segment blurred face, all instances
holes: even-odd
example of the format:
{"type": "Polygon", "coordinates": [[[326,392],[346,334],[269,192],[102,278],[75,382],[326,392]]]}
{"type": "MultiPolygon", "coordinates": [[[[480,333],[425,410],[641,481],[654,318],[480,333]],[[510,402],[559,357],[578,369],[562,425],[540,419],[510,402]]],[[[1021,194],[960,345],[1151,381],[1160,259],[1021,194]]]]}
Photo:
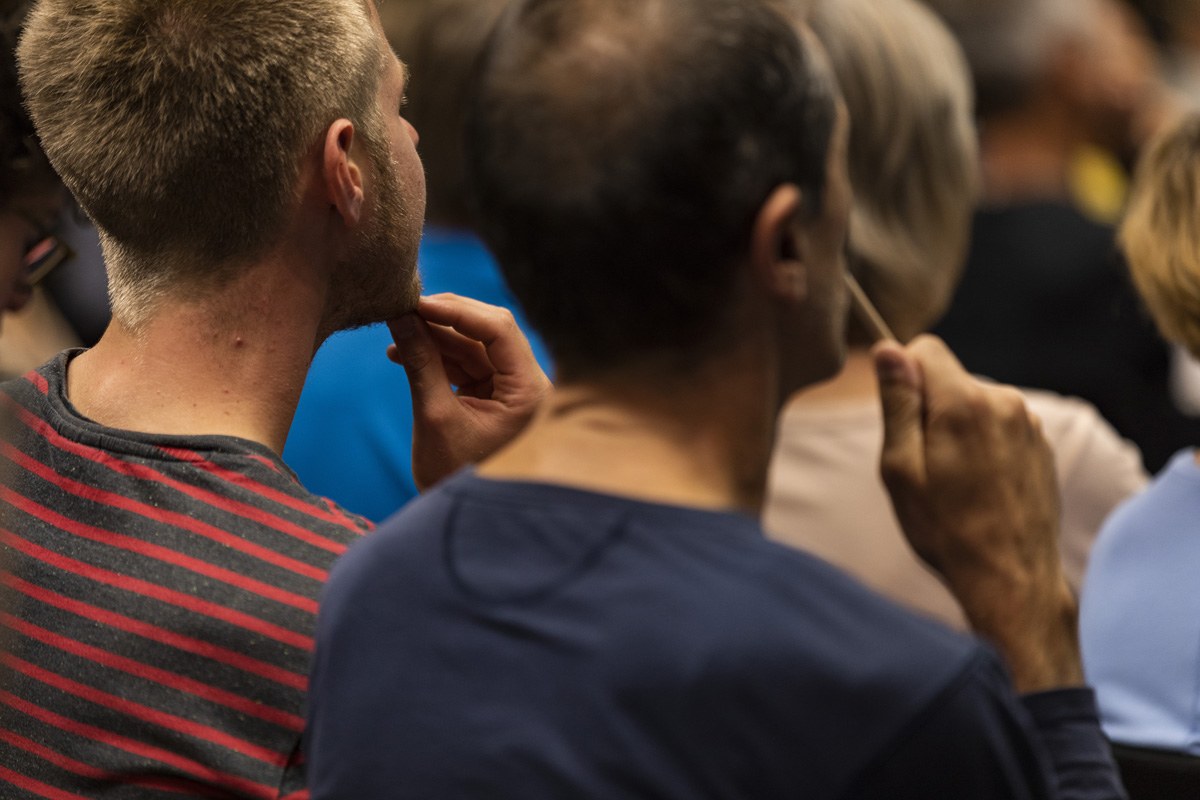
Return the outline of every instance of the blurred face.
{"type": "Polygon", "coordinates": [[[45,196],[34,198],[17,198],[6,208],[0,211],[0,320],[4,313],[19,311],[27,304],[32,295],[32,287],[29,282],[30,265],[39,253],[39,247],[54,227],[61,209],[61,200],[57,193],[49,193],[45,196]]]}
{"type": "Polygon", "coordinates": [[[367,131],[360,138],[370,170],[364,181],[367,207],[360,236],[340,276],[336,292],[339,302],[333,321],[337,328],[366,324],[395,317],[414,308],[419,298],[420,286],[416,265],[425,207],[425,181],[423,168],[416,150],[418,133],[401,115],[407,76],[404,68],[391,52],[384,39],[376,17],[374,21],[381,45],[388,54],[378,93],[380,129],[367,131]]]}
{"type": "Polygon", "coordinates": [[[1091,134],[1099,144],[1123,157],[1137,149],[1142,132],[1137,127],[1144,122],[1138,115],[1152,115],[1156,110],[1153,105],[1158,100],[1154,79],[1156,67],[1152,45],[1147,32],[1133,10],[1114,0],[1102,0],[1096,5],[1093,24],[1084,46],[1085,65],[1080,74],[1080,91],[1091,134]]]}

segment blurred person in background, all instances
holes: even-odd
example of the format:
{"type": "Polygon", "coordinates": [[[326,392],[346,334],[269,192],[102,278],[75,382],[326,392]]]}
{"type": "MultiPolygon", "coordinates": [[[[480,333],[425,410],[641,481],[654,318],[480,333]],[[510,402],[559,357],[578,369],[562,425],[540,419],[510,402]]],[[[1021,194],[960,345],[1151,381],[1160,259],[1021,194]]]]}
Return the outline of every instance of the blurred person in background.
{"type": "Polygon", "coordinates": [[[7,0],[0,4],[0,377],[9,377],[36,366],[62,347],[74,343],[74,337],[44,297],[36,293],[38,284],[71,257],[71,251],[57,231],[67,193],[40,148],[32,123],[22,103],[18,81],[15,54],[18,36],[32,0],[7,0]],[[10,316],[31,307],[18,318],[10,316]]]}
{"type": "MultiPolygon", "coordinates": [[[[1200,455],[1200,439],[1180,439],[1181,449],[1145,492],[1122,506],[1107,522],[1096,543],[1081,602],[1081,636],[1088,679],[1095,686],[1106,733],[1118,745],[1117,754],[1133,798],[1151,800],[1194,798],[1200,793],[1200,639],[1200,455]]],[[[1200,116],[1194,113],[1150,145],[1136,173],[1128,213],[1121,227],[1121,241],[1135,282],[1164,337],[1200,357],[1200,133],[1200,116]]]]}
{"type": "Polygon", "coordinates": [[[1160,31],[1163,43],[1164,71],[1170,85],[1176,89],[1191,108],[1200,107],[1200,5],[1193,0],[1142,0],[1137,4],[1160,31]]]}
{"type": "MultiPolygon", "coordinates": [[[[472,206],[465,180],[464,117],[472,73],[485,41],[507,0],[391,0],[380,9],[385,34],[414,77],[407,91],[404,114],[422,134],[418,147],[427,173],[427,221],[417,259],[425,292],[452,292],[511,309],[521,329],[530,329],[491,255],[473,232],[472,206]]],[[[318,352],[311,366],[283,455],[307,487],[372,520],[382,520],[418,493],[412,470],[412,404],[405,371],[379,357],[393,339],[385,326],[377,325],[335,334],[318,352]]],[[[549,372],[551,360],[538,335],[528,335],[537,360],[549,372]]]]}
{"type": "MultiPolygon", "coordinates": [[[[926,330],[944,311],[960,274],[978,188],[978,147],[972,112],[970,74],[953,36],[931,11],[915,0],[818,0],[811,24],[828,51],[852,120],[848,157],[854,200],[847,253],[849,266],[892,330],[905,342],[926,330]]],[[[883,420],[867,330],[852,318],[845,366],[833,380],[793,395],[781,413],[763,525],[778,540],[798,546],[831,561],[893,599],[961,629],[968,623],[945,583],[917,557],[902,534],[875,466],[883,443],[883,420]]],[[[1032,389],[1024,393],[1054,452],[1061,498],[1061,556],[1071,587],[1079,589],[1091,543],[1105,517],[1117,503],[1144,485],[1146,478],[1137,449],[1119,437],[1088,403],[1032,389]]]]}
{"type": "MultiPolygon", "coordinates": [[[[1136,4],[1161,43],[1163,74],[1181,108],[1192,109],[1200,108],[1200,4],[1193,0],[1137,0],[1136,4]]],[[[1172,389],[1176,405],[1192,416],[1200,416],[1200,363],[1182,345],[1175,345],[1172,369],[1172,389]]]]}
{"type": "Polygon", "coordinates": [[[1077,396],[1092,403],[1117,431],[1137,444],[1150,472],[1164,464],[1179,441],[1200,436],[1200,420],[1189,419],[1174,406],[1170,392],[1171,350],[1158,338],[1131,287],[1115,245],[1115,232],[1109,220],[1095,217],[1072,191],[1072,165],[1081,148],[1097,145],[1128,159],[1162,112],[1147,41],[1135,35],[1134,19],[1119,0],[928,0],[940,11],[962,44],[976,84],[984,199],[974,221],[964,274],[945,317],[935,328],[971,371],[1005,382],[1077,396]]]}

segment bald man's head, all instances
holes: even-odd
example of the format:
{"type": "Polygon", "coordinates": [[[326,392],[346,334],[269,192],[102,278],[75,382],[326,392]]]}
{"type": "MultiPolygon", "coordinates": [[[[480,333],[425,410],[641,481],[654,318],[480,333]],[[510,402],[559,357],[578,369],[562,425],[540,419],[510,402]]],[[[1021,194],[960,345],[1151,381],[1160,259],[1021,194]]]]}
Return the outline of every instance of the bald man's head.
{"type": "Polygon", "coordinates": [[[483,231],[535,325],[542,330],[564,372],[612,366],[642,353],[702,354],[717,345],[724,325],[736,262],[746,253],[752,221],[769,192],[784,182],[800,186],[814,209],[820,201],[837,94],[823,61],[816,58],[785,13],[763,0],[527,0],[510,7],[492,40],[469,126],[469,149],[483,231]]]}

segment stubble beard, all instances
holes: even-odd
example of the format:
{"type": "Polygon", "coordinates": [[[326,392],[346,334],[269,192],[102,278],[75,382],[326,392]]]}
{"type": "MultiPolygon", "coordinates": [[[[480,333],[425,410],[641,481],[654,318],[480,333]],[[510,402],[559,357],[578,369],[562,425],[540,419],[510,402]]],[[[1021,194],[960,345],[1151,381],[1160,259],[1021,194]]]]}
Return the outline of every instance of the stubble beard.
{"type": "Polygon", "coordinates": [[[395,318],[416,309],[421,290],[417,259],[424,209],[424,194],[402,181],[399,167],[383,144],[372,137],[366,146],[375,177],[375,202],[357,245],[346,262],[340,265],[333,289],[333,308],[328,316],[331,331],[360,327],[395,318]]]}

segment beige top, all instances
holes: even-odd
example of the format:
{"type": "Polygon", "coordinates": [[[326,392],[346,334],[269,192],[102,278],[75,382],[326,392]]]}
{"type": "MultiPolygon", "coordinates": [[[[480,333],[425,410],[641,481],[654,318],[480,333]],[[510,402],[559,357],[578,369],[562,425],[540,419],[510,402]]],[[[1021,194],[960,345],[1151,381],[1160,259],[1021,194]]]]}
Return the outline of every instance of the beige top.
{"type": "Polygon", "coordinates": [[[21,375],[29,370],[40,366],[63,349],[79,346],[76,335],[40,287],[35,287],[33,295],[28,305],[19,312],[11,313],[0,312],[4,316],[0,323],[0,380],[21,375]]]}
{"type": "MultiPolygon", "coordinates": [[[[960,629],[967,627],[961,609],[939,579],[916,557],[903,537],[877,471],[882,441],[882,418],[877,399],[821,404],[790,404],[781,415],[763,523],[771,538],[805,549],[843,568],[883,594],[960,629]]],[[[1119,436],[1088,402],[1031,389],[1025,393],[1030,408],[1041,417],[1047,439],[1053,447],[1062,498],[1061,550],[1067,578],[1078,592],[1092,542],[1104,518],[1119,502],[1145,485],[1147,480],[1137,448],[1119,436]]]]}

